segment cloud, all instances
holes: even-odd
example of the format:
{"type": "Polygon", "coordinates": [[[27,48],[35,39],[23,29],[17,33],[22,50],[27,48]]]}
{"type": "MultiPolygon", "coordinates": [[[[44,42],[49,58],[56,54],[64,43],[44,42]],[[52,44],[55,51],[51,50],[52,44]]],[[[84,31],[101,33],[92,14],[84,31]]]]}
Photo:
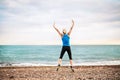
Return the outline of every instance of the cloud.
{"type": "MultiPolygon", "coordinates": [[[[35,43],[37,42],[40,44],[45,41],[47,42],[46,39],[49,40],[48,43],[52,42],[53,38],[50,37],[54,37],[54,40],[56,40],[55,36],[56,36],[52,28],[52,25],[55,20],[57,26],[60,30],[64,27],[67,27],[68,30],[71,25],[71,19],[74,19],[75,21],[75,31],[77,32],[73,32],[74,38],[78,41],[80,40],[85,41],[85,40],[89,42],[90,40],[95,41],[95,40],[99,42],[99,41],[108,40],[108,41],[112,39],[119,41],[120,40],[119,36],[120,32],[120,8],[120,4],[119,0],[72,0],[58,0],[60,1],[52,0],[4,0],[0,2],[0,36],[1,40],[0,43],[12,43],[13,38],[14,36],[14,40],[16,40],[14,44],[21,43],[21,44],[27,42],[30,43],[30,38],[34,44],[34,41],[35,43]],[[44,35],[43,34],[48,37],[44,39],[40,38],[44,35]],[[23,38],[24,40],[23,39],[20,43],[20,38],[23,38]],[[76,35],[76,34],[81,36],[78,38],[76,35]],[[39,40],[40,41],[35,41],[37,40],[39,40]],[[40,36],[39,38],[37,37],[40,36]],[[50,31],[50,35],[49,33],[50,31]],[[19,41],[18,39],[19,37],[19,41]]],[[[56,45],[57,42],[58,41],[54,41],[56,45]]]]}

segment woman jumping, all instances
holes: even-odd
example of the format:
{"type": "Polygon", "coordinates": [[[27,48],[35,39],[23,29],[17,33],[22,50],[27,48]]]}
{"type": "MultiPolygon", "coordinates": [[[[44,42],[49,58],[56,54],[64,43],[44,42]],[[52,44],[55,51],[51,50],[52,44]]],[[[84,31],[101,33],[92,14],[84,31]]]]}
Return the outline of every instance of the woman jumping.
{"type": "Polygon", "coordinates": [[[62,33],[63,32],[62,34],[55,26],[55,22],[53,25],[54,29],[57,31],[60,36],[61,36],[63,45],[62,48],[60,56],[58,60],[58,65],[57,72],[62,62],[62,58],[65,52],[67,51],[70,61],[70,67],[73,72],[74,72],[73,68],[72,67],[72,63],[73,65],[72,60],[72,55],[70,45],[70,35],[72,30],[74,26],[74,21],[72,19],[72,25],[68,33],[67,33],[66,29],[63,29],[62,33]]]}

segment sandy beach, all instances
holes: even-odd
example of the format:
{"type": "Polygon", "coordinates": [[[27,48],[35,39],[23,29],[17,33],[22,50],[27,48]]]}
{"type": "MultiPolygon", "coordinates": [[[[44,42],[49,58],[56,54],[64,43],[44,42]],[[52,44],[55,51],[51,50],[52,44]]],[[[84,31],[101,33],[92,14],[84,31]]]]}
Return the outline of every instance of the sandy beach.
{"type": "Polygon", "coordinates": [[[63,66],[59,68],[59,71],[56,71],[57,66],[40,66],[32,67],[34,66],[20,67],[0,67],[0,80],[120,80],[120,65],[112,65],[110,66],[75,66],[73,67],[75,71],[76,72],[72,72],[70,68],[67,66],[63,66]]]}

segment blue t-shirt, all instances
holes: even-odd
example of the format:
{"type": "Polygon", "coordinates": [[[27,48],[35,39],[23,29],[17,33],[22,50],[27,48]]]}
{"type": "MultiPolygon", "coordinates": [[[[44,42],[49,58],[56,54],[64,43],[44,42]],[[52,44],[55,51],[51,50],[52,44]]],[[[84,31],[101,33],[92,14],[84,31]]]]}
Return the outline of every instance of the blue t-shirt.
{"type": "Polygon", "coordinates": [[[70,41],[69,43],[70,37],[69,38],[68,34],[65,34],[62,36],[62,40],[63,46],[70,46],[70,41]]]}

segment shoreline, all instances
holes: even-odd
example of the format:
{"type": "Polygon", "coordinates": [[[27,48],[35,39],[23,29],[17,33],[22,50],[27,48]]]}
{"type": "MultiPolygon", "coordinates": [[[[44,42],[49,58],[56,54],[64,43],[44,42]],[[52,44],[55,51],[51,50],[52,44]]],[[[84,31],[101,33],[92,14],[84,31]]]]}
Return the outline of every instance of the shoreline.
{"type": "MultiPolygon", "coordinates": [[[[0,65],[0,67],[15,67],[13,66],[18,67],[26,66],[24,67],[35,66],[57,66],[57,62],[50,63],[48,62],[44,63],[46,62],[42,63],[44,62],[36,63],[13,63],[5,62],[1,62],[0,65]]],[[[80,62],[78,63],[79,62],[74,62],[73,66],[107,66],[116,65],[120,65],[120,60],[113,60],[109,61],[103,61],[89,62],[80,62]]],[[[65,61],[62,65],[63,66],[69,66],[69,62],[66,63],[65,61]]]]}
{"type": "MultiPolygon", "coordinates": [[[[28,65],[30,66],[26,65],[28,66],[24,65],[18,66],[8,65],[10,66],[0,66],[0,68],[5,68],[14,67],[18,67],[18,68],[22,67],[20,68],[25,67],[32,67],[30,68],[35,67],[56,67],[58,65],[36,65],[38,66],[34,65],[28,65]]],[[[116,66],[120,66],[118,63],[118,65],[114,64],[116,65],[73,65],[73,67],[105,67],[114,66],[112,67],[116,66]]],[[[61,65],[61,67],[69,67],[71,65],[61,65]]]]}
{"type": "Polygon", "coordinates": [[[0,67],[0,80],[119,80],[120,78],[120,65],[106,65],[102,66],[100,65],[98,66],[73,66],[73,68],[75,71],[76,72],[72,72],[69,66],[61,66],[59,69],[59,71],[56,71],[57,66],[29,66],[25,67],[25,66],[18,67],[14,66],[10,67],[0,67]]]}

